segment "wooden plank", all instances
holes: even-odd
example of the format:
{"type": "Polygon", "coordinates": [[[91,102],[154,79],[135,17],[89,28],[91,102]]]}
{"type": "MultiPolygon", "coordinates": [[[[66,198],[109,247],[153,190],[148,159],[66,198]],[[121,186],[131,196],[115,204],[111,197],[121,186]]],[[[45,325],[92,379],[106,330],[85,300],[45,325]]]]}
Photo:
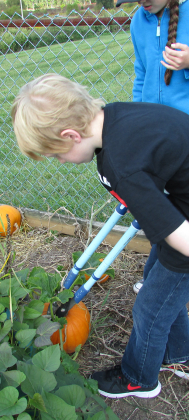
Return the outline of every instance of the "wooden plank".
{"type": "MultiPolygon", "coordinates": [[[[34,228],[39,227],[43,228],[44,227],[50,230],[55,230],[63,234],[71,236],[75,236],[75,231],[80,227],[84,233],[86,239],[88,230],[89,220],[78,218],[71,217],[55,213],[43,212],[26,208],[21,208],[23,214],[28,225],[34,228]]],[[[151,246],[143,231],[140,231],[129,243],[126,248],[132,250],[136,252],[147,254],[150,252],[151,246]]],[[[116,225],[112,230],[107,236],[104,241],[106,243],[112,246],[114,246],[125,232],[127,231],[128,227],[116,225]]],[[[95,236],[103,226],[103,223],[98,222],[94,222],[92,226],[92,232],[95,236]]]]}

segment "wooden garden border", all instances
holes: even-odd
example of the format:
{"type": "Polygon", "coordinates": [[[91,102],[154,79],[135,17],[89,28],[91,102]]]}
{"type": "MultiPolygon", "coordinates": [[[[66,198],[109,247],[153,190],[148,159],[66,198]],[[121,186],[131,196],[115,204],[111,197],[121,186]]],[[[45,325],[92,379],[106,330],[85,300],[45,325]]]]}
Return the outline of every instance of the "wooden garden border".
{"type": "MultiPolygon", "coordinates": [[[[66,235],[75,236],[76,232],[81,229],[87,239],[88,233],[89,220],[80,218],[73,218],[75,217],[61,215],[57,213],[44,212],[27,208],[21,208],[23,214],[25,219],[29,226],[35,228],[39,227],[57,231],[66,235]]],[[[147,254],[149,253],[151,248],[150,243],[142,230],[130,242],[127,246],[127,248],[136,252],[147,254]]],[[[114,246],[125,232],[129,228],[123,226],[115,225],[115,226],[105,239],[104,242],[112,246],[114,246]]],[[[103,223],[97,222],[92,223],[92,234],[96,235],[103,225],[103,223]]]]}

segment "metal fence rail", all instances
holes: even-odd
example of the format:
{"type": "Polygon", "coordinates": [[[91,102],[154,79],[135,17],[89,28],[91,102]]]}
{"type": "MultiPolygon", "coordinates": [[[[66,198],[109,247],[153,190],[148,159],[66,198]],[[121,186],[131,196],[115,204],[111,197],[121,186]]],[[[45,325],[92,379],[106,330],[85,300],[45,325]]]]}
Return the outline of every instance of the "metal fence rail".
{"type": "MultiPolygon", "coordinates": [[[[77,166],[70,164],[64,166],[52,159],[46,159],[42,162],[32,161],[20,153],[14,135],[10,115],[12,103],[21,86],[39,75],[50,72],[61,74],[86,86],[91,94],[95,97],[101,97],[107,102],[132,100],[132,88],[134,77],[134,54],[130,34],[129,25],[131,20],[130,16],[123,12],[121,17],[118,12],[113,16],[106,12],[106,16],[102,18],[103,10],[97,16],[88,9],[83,16],[75,12],[64,18],[59,17],[52,20],[47,15],[40,19],[33,15],[27,20],[15,19],[0,20],[0,70],[1,88],[0,95],[1,107],[0,111],[1,139],[0,155],[1,173],[0,202],[22,207],[27,207],[44,211],[48,210],[54,212],[62,206],[79,217],[87,217],[95,201],[98,208],[108,198],[107,193],[100,184],[96,174],[96,162],[77,166]]],[[[102,214],[98,220],[103,220],[106,215],[102,214]]],[[[108,211],[112,212],[111,205],[108,211]]],[[[138,6],[131,13],[136,10],[138,6]]]]}

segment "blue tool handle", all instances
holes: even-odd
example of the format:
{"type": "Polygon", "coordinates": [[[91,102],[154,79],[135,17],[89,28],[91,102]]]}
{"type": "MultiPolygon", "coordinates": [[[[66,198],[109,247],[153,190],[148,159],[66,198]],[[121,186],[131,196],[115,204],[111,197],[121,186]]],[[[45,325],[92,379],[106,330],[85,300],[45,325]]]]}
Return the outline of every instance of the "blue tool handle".
{"type": "Polygon", "coordinates": [[[79,303],[82,299],[89,291],[96,281],[100,279],[107,269],[125,247],[141,228],[140,227],[140,226],[136,220],[134,220],[129,228],[106,257],[100,265],[94,272],[88,281],[79,288],[76,292],[73,299],[75,303],[79,303]]]}
{"type": "Polygon", "coordinates": [[[70,271],[64,282],[64,288],[69,289],[73,283],[80,271],[86,263],[90,257],[91,257],[98,247],[121,217],[123,215],[127,212],[127,207],[121,204],[119,204],[112,215],[108,220],[103,227],[99,232],[91,243],[84,252],[70,271]]]}
{"type": "MultiPolygon", "coordinates": [[[[85,284],[83,285],[78,289],[73,298],[73,300],[76,302],[74,303],[79,303],[88,293],[88,291],[85,287],[84,288],[85,284]]],[[[91,286],[92,288],[92,285],[91,286]]]]}

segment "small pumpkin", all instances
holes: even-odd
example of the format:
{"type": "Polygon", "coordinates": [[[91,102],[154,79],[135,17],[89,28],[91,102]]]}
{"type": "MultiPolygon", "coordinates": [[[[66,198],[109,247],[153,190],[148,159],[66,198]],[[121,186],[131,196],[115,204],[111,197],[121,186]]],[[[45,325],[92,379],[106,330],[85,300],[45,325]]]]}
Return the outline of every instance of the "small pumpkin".
{"type": "Polygon", "coordinates": [[[45,303],[44,304],[44,308],[42,314],[43,315],[47,315],[48,310],[49,306],[49,302],[45,303]]]}
{"type": "MultiPolygon", "coordinates": [[[[103,274],[98,281],[100,284],[104,283],[109,279],[109,275],[105,274],[103,274]]],[[[85,274],[85,279],[87,280],[91,277],[89,275],[85,274]]]]}
{"type": "MultiPolygon", "coordinates": [[[[90,315],[88,310],[85,304],[82,301],[72,307],[68,312],[66,316],[67,323],[62,330],[63,347],[67,354],[73,353],[78,345],[84,345],[89,335],[90,329],[90,315]]],[[[51,335],[51,340],[53,344],[60,344],[60,334],[58,329],[51,335]]]]}
{"type": "Polygon", "coordinates": [[[2,236],[6,236],[7,234],[8,223],[7,221],[6,214],[8,214],[10,219],[10,233],[12,236],[12,233],[18,228],[16,227],[20,227],[22,218],[21,215],[20,211],[14,207],[13,207],[9,205],[0,205],[0,235],[2,236]]]}
{"type": "MultiPolygon", "coordinates": [[[[98,281],[101,285],[102,284],[106,282],[109,278],[109,275],[104,273],[100,278],[98,281]]],[[[85,273],[85,278],[87,281],[90,277],[89,275],[85,273]]],[[[103,260],[103,258],[100,258],[99,261],[102,262],[103,260]]]]}

